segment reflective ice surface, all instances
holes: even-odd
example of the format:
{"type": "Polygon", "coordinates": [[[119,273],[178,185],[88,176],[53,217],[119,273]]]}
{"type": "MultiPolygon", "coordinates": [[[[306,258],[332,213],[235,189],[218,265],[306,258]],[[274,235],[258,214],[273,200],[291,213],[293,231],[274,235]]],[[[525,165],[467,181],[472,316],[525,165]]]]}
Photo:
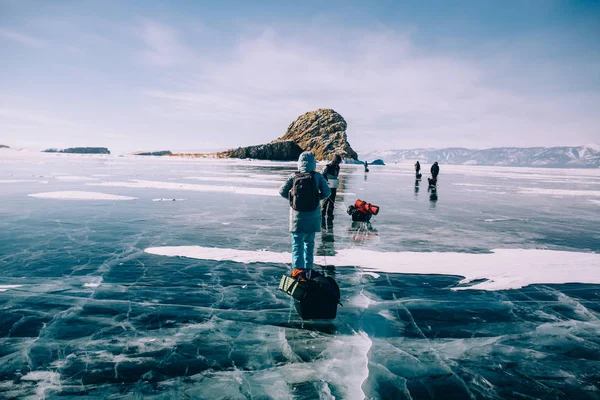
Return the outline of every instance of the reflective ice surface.
{"type": "MultiPolygon", "coordinates": [[[[298,319],[288,297],[276,290],[281,274],[289,272],[289,264],[174,257],[144,253],[146,248],[168,246],[196,246],[281,253],[290,251],[287,204],[275,191],[294,165],[281,163],[55,155],[32,155],[5,152],[0,163],[0,398],[79,396],[94,398],[299,398],[408,398],[599,398],[600,385],[600,287],[597,275],[582,283],[536,284],[513,290],[453,290],[464,286],[461,274],[428,275],[379,272],[349,264],[326,268],[341,285],[343,306],[333,322],[304,322],[298,319]],[[73,192],[94,192],[88,199],[73,199],[73,192]],[[106,194],[126,197],[121,202],[106,194]]],[[[317,262],[324,265],[347,250],[410,253],[434,252],[451,253],[488,253],[494,249],[539,249],[557,252],[556,265],[572,266],[567,252],[600,252],[600,173],[596,170],[574,170],[449,166],[442,165],[437,194],[428,193],[425,175],[417,188],[411,165],[372,166],[366,176],[360,166],[343,166],[334,229],[317,237],[317,262]],[[382,207],[370,226],[352,226],[344,208],[359,197],[382,207]]]]}

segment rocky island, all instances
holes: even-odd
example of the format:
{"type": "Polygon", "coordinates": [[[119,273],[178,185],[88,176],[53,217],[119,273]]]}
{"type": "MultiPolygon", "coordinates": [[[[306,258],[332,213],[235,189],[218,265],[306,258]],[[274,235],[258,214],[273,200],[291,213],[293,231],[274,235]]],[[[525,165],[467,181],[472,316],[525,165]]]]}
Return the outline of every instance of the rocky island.
{"type": "Polygon", "coordinates": [[[109,149],[104,147],[73,147],[75,148],[59,149],[49,149],[43,150],[43,152],[56,153],[61,153],[84,154],[110,154],[109,149]]]}
{"type": "Polygon", "coordinates": [[[218,154],[218,158],[248,158],[266,160],[291,161],[297,160],[299,156],[304,150],[293,140],[288,140],[253,146],[243,147],[226,151],[218,154]]]}
{"type": "Polygon", "coordinates": [[[168,150],[165,150],[161,151],[141,152],[137,152],[133,153],[133,155],[144,156],[168,156],[174,154],[170,151],[168,150]]]}
{"type": "Polygon", "coordinates": [[[0,145],[0,148],[9,148],[9,146],[4,145],[0,145]]]}
{"type": "Polygon", "coordinates": [[[312,151],[318,160],[330,160],[336,153],[348,160],[358,160],[357,153],[353,150],[348,142],[346,133],[347,123],[340,114],[331,109],[318,109],[318,110],[305,113],[290,124],[285,134],[269,143],[265,144],[228,150],[217,154],[218,158],[249,158],[278,161],[296,161],[300,153],[304,151],[312,151]]]}

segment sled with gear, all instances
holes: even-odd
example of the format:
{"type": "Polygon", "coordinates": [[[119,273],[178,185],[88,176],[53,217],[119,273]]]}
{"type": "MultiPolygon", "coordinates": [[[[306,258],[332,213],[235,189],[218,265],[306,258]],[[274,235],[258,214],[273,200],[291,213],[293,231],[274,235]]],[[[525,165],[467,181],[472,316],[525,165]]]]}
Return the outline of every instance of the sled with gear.
{"type": "Polygon", "coordinates": [[[379,212],[379,207],[360,199],[357,199],[354,204],[348,207],[346,211],[352,218],[352,222],[369,222],[372,215],[377,215],[379,212]]]}
{"type": "Polygon", "coordinates": [[[308,270],[294,269],[291,276],[284,275],[280,280],[279,289],[294,298],[295,308],[302,319],[335,319],[337,312],[337,306],[342,305],[340,301],[340,291],[336,281],[332,278],[314,270],[308,270]]]}
{"type": "Polygon", "coordinates": [[[428,182],[430,190],[431,189],[436,189],[437,182],[437,178],[428,178],[428,182]]]}
{"type": "Polygon", "coordinates": [[[372,215],[377,215],[379,212],[379,207],[358,198],[355,203],[347,208],[347,214],[351,216],[353,222],[369,222],[372,215]]]}

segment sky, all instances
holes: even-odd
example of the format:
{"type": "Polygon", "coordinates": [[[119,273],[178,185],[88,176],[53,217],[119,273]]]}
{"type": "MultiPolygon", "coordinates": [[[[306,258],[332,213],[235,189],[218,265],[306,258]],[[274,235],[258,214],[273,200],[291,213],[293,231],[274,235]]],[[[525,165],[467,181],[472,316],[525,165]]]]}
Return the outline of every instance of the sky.
{"type": "Polygon", "coordinates": [[[356,151],[419,148],[465,147],[469,148],[555,146],[600,143],[600,1],[525,0],[521,1],[298,1],[112,1],[60,0],[52,1],[0,0],[0,144],[29,148],[103,146],[118,154],[140,150],[209,151],[265,143],[283,135],[291,122],[301,114],[320,108],[332,108],[346,118],[348,141],[356,151]]]}

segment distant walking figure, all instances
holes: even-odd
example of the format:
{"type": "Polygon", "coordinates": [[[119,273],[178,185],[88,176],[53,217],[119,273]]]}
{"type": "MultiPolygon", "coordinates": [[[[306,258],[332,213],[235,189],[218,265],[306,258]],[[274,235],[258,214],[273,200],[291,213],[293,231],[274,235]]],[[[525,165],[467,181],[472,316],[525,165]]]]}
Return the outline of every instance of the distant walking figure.
{"type": "Polygon", "coordinates": [[[439,167],[438,162],[434,162],[434,163],[431,167],[430,171],[433,179],[436,180],[439,173],[439,167]]]}
{"type": "Polygon", "coordinates": [[[334,215],[335,200],[339,183],[340,164],[342,160],[341,155],[335,155],[332,161],[326,165],[322,172],[322,174],[331,190],[331,194],[322,202],[321,217],[322,215],[321,224],[322,228],[332,228],[334,215]]]}

